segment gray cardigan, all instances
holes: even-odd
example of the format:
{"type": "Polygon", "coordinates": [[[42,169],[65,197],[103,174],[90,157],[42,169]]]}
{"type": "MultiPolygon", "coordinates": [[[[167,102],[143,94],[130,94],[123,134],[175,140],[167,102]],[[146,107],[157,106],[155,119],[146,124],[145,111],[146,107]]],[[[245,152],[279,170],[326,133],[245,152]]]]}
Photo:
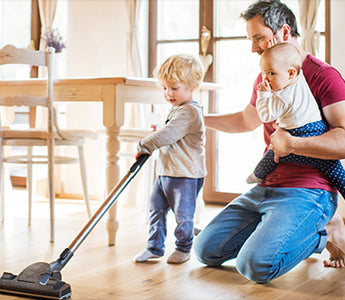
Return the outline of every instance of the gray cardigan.
{"type": "Polygon", "coordinates": [[[201,178],[206,175],[205,156],[204,140],[205,138],[205,129],[202,111],[202,107],[193,100],[182,105],[170,109],[165,126],[139,141],[137,149],[139,153],[151,153],[155,150],[159,150],[159,156],[157,162],[157,175],[176,177],[201,178]]]}

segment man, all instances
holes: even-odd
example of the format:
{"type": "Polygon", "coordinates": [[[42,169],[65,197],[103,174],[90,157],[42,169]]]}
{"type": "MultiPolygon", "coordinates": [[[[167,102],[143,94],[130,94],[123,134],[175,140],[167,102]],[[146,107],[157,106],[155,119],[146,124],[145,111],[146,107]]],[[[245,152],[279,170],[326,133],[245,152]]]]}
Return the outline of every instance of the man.
{"type": "MultiPolygon", "coordinates": [[[[345,230],[340,216],[335,214],[337,203],[337,192],[334,187],[324,175],[314,168],[295,164],[279,164],[273,173],[267,176],[264,182],[229,203],[206,227],[198,236],[195,242],[196,255],[200,261],[210,266],[219,266],[225,261],[235,258],[238,271],[250,280],[261,283],[266,283],[290,270],[300,262],[314,253],[320,253],[326,246],[331,255],[330,259],[324,262],[325,266],[338,267],[345,267],[345,230]]],[[[303,65],[302,69],[311,90],[321,109],[324,120],[334,129],[320,136],[307,138],[292,137],[286,130],[277,127],[272,123],[264,123],[265,142],[275,153],[277,163],[280,156],[285,156],[291,153],[323,159],[345,159],[345,82],[337,71],[303,51],[297,42],[298,33],[294,13],[278,0],[258,1],[251,5],[241,16],[246,20],[248,36],[252,43],[252,51],[259,54],[276,43],[285,42],[293,43],[302,53],[303,65]]],[[[231,133],[251,131],[261,125],[255,106],[256,100],[256,86],[263,80],[260,73],[255,83],[251,101],[242,112],[231,114],[205,116],[205,123],[207,127],[231,133]]]]}

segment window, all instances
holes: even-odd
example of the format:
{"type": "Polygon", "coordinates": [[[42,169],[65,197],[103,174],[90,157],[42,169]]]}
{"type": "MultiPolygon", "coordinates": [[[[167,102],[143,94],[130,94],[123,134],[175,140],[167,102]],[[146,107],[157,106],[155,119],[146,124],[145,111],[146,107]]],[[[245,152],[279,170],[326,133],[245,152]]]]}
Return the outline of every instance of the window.
{"type": "MultiPolygon", "coordinates": [[[[0,16],[1,20],[0,25],[0,40],[1,48],[8,44],[12,44],[24,48],[30,46],[31,34],[31,1],[23,0],[16,1],[0,1],[0,16]]],[[[27,65],[20,68],[14,68],[9,65],[0,68],[0,79],[26,79],[30,77],[30,69],[27,65]]],[[[28,119],[28,112],[18,108],[18,111],[14,123],[17,124],[21,123],[23,119],[28,119]]]]}
{"type": "MultiPolygon", "coordinates": [[[[12,1],[6,0],[8,1],[0,1],[0,42],[1,48],[8,44],[12,44],[24,48],[30,46],[31,34],[31,1],[24,0],[12,1]]],[[[30,77],[31,70],[28,66],[24,66],[21,68],[15,68],[12,66],[8,65],[0,68],[0,79],[26,79],[30,77]]],[[[29,111],[22,108],[17,108],[15,112],[10,107],[0,112],[5,115],[5,120],[15,118],[11,125],[20,127],[23,122],[27,124],[29,117],[29,111]]],[[[16,185],[25,186],[25,180],[19,180],[23,177],[22,167],[11,168],[11,179],[13,184],[16,185]]],[[[17,154],[21,154],[21,149],[17,154]]]]}
{"type": "Polygon", "coordinates": [[[154,54],[149,60],[149,73],[151,76],[155,66],[161,62],[167,57],[173,54],[180,53],[186,53],[197,56],[199,52],[199,1],[195,0],[187,1],[176,1],[172,0],[162,1],[155,1],[150,1],[150,15],[154,15],[154,17],[150,19],[150,49],[153,49],[154,54]]]}
{"type": "MultiPolygon", "coordinates": [[[[12,44],[18,47],[27,47],[30,45],[31,33],[31,1],[23,0],[19,0],[17,1],[0,1],[0,15],[1,19],[0,28],[0,40],[1,48],[7,44],[12,44]]],[[[2,79],[7,79],[12,78],[18,79],[22,78],[22,79],[30,77],[30,70],[28,67],[18,70],[18,68],[11,68],[11,66],[7,66],[1,69],[1,73],[0,75],[2,79]],[[16,70],[16,73],[13,71],[16,70]]]]}
{"type": "MultiPolygon", "coordinates": [[[[150,41],[149,74],[152,75],[153,68],[169,55],[180,52],[191,54],[198,56],[200,52],[199,48],[201,27],[206,26],[211,32],[211,38],[207,53],[213,54],[213,62],[205,77],[206,81],[221,83],[224,88],[213,96],[209,106],[210,112],[223,113],[228,113],[240,111],[247,105],[251,96],[253,83],[259,72],[259,56],[251,52],[251,44],[246,35],[246,24],[239,16],[254,0],[229,0],[225,1],[209,0],[194,0],[186,1],[166,0],[162,1],[150,0],[150,41]]],[[[237,195],[251,188],[245,180],[262,156],[264,145],[262,135],[262,127],[252,132],[236,134],[208,131],[206,150],[208,175],[205,182],[204,191],[204,198],[206,202],[212,202],[227,203],[237,195]]],[[[326,12],[330,13],[327,7],[329,0],[322,0],[318,11],[317,30],[321,32],[320,41],[320,52],[317,56],[322,60],[329,61],[327,38],[327,23],[326,12]]],[[[299,9],[297,0],[283,1],[291,8],[299,20],[299,9]]]]}

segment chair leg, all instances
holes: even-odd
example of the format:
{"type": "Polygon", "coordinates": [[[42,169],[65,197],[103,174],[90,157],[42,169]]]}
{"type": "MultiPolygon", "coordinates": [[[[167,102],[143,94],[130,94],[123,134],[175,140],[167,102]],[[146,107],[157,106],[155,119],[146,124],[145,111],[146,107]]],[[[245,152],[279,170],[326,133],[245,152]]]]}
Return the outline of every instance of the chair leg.
{"type": "Polygon", "coordinates": [[[32,159],[33,148],[29,146],[27,151],[28,153],[28,158],[27,175],[27,181],[28,199],[28,226],[31,226],[32,216],[32,174],[33,173],[32,170],[33,166],[30,162],[32,159]]]}
{"type": "Polygon", "coordinates": [[[87,210],[87,213],[90,218],[91,215],[91,211],[89,197],[87,185],[87,181],[86,170],[84,155],[83,146],[78,146],[79,155],[80,169],[82,182],[84,195],[85,202],[87,210]]]}
{"type": "Polygon", "coordinates": [[[55,236],[54,238],[55,231],[54,227],[55,215],[55,208],[54,210],[55,202],[55,195],[54,164],[54,141],[51,139],[49,139],[48,144],[48,196],[49,200],[50,216],[50,242],[54,244],[55,236]]]}

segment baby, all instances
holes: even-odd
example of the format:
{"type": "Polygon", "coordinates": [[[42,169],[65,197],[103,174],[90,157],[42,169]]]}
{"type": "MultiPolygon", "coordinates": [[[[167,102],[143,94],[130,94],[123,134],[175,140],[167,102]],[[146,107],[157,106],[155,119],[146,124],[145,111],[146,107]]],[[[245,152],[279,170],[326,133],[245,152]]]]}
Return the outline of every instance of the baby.
{"type": "MultiPolygon", "coordinates": [[[[280,127],[286,129],[292,136],[306,137],[320,135],[328,130],[322,119],[317,103],[313,96],[306,81],[301,69],[302,64],[300,52],[295,46],[290,43],[280,43],[264,51],[260,60],[260,65],[262,72],[263,81],[258,85],[258,98],[256,104],[256,108],[259,116],[262,122],[271,122],[275,121],[280,127]]],[[[280,158],[279,162],[292,162],[315,167],[327,175],[332,182],[345,198],[345,171],[339,160],[325,160],[291,154],[280,158]]],[[[274,161],[274,151],[268,150],[253,172],[247,179],[247,183],[259,183],[263,181],[265,177],[273,171],[277,165],[274,161]]]]}

